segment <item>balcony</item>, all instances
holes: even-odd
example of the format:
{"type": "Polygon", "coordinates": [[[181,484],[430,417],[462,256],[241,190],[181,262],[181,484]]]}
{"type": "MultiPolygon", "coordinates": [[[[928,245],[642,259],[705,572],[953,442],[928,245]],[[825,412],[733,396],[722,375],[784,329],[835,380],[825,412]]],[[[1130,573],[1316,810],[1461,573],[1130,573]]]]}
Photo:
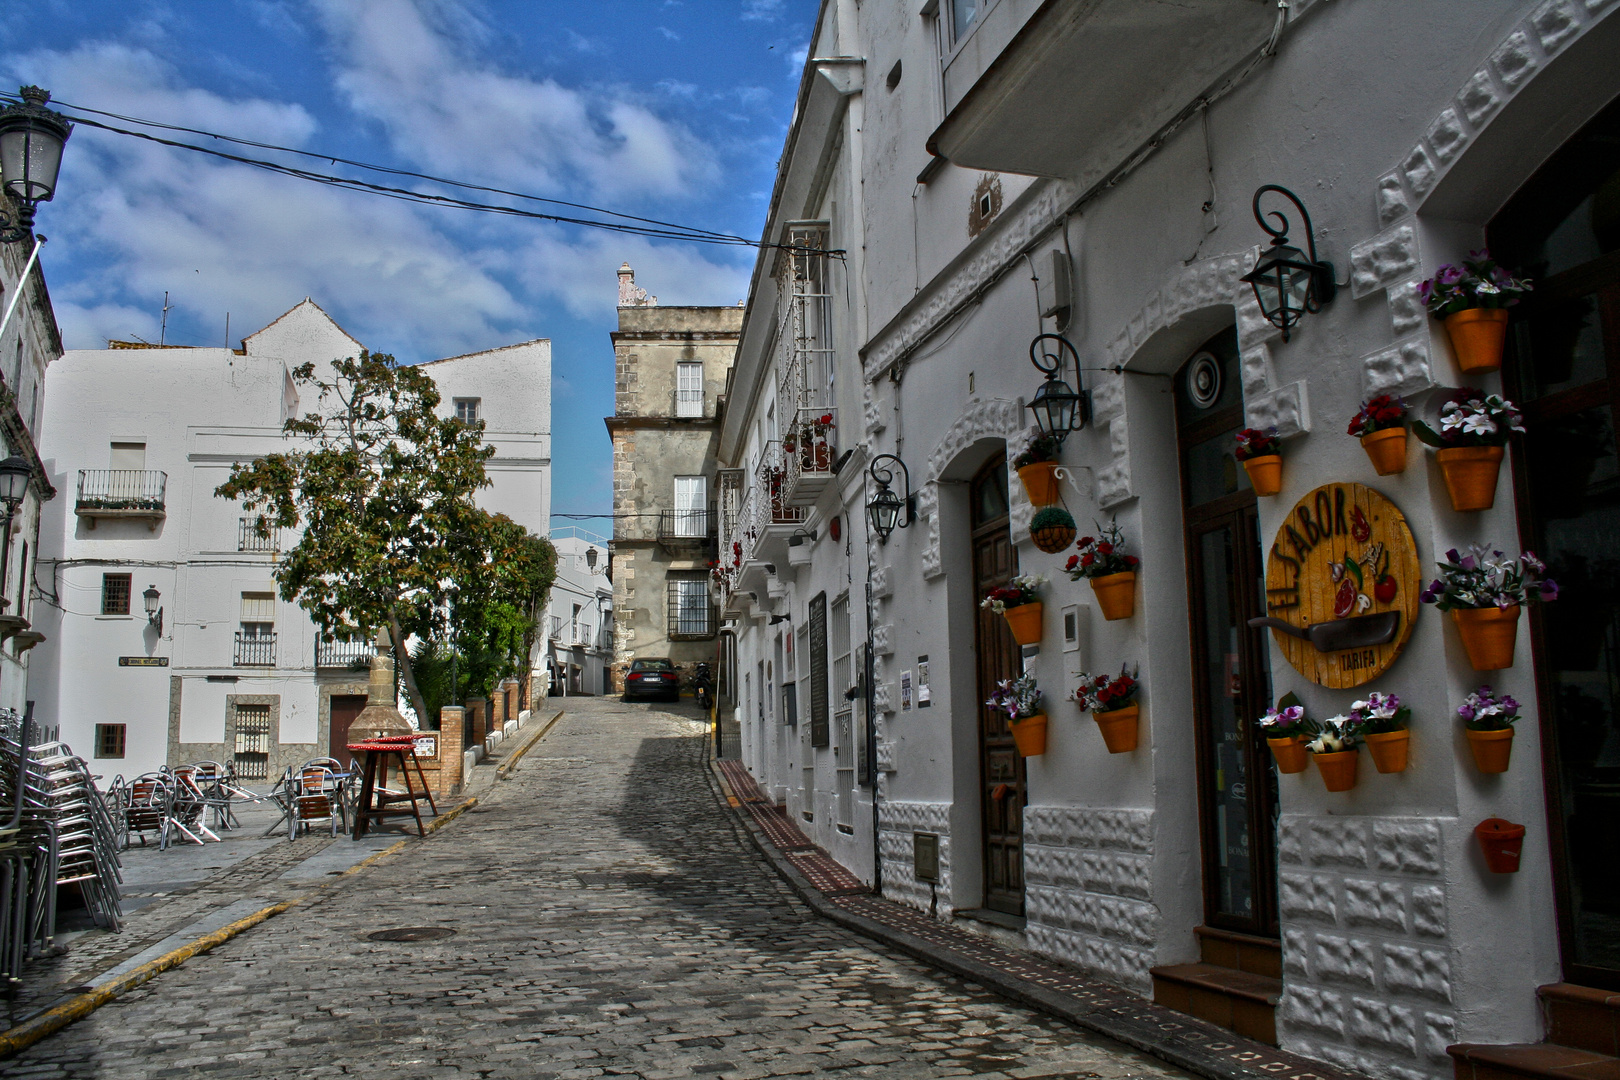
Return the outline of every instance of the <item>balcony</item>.
{"type": "Polygon", "coordinates": [[[666,548],[699,548],[711,546],[715,541],[716,514],[706,508],[664,510],[660,512],[658,535],[658,542],[666,548]]]}
{"type": "Polygon", "coordinates": [[[831,408],[801,407],[796,412],[792,430],[784,444],[785,484],[785,502],[795,506],[812,506],[833,480],[838,459],[837,428],[837,410],[831,408]]]}
{"type": "Polygon", "coordinates": [[[269,524],[267,519],[260,515],[243,516],[239,520],[239,536],[238,551],[253,553],[274,553],[279,551],[279,529],[269,524]]]}
{"type": "MultiPolygon", "coordinates": [[[[318,640],[316,647],[316,669],[367,671],[376,648],[370,642],[363,640],[336,640],[332,641],[318,640]]],[[[273,648],[270,661],[273,667],[273,648]]],[[[239,643],[243,638],[238,634],[239,643]]]]}
{"type": "Polygon", "coordinates": [[[277,635],[273,633],[250,635],[238,631],[235,635],[235,643],[233,665],[239,667],[274,667],[276,663],[276,651],[277,635]]]}
{"type": "Polygon", "coordinates": [[[158,522],[166,518],[165,503],[166,473],[158,470],[80,470],[75,512],[94,529],[99,518],[135,518],[147,520],[151,529],[155,530],[158,522]]]}

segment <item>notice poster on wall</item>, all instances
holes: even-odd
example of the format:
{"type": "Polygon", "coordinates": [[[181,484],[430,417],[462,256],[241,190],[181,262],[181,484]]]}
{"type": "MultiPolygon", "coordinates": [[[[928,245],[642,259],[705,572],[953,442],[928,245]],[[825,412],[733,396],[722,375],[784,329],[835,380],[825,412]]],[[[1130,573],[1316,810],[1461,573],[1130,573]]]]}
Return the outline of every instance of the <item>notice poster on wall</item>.
{"type": "Polygon", "coordinates": [[[917,668],[917,684],[916,691],[918,708],[926,708],[931,706],[931,692],[929,682],[929,669],[928,656],[923,655],[918,657],[917,668]]]}
{"type": "Polygon", "coordinates": [[[911,669],[904,669],[900,675],[900,685],[901,707],[902,711],[910,711],[912,707],[912,697],[913,689],[911,669]]]}

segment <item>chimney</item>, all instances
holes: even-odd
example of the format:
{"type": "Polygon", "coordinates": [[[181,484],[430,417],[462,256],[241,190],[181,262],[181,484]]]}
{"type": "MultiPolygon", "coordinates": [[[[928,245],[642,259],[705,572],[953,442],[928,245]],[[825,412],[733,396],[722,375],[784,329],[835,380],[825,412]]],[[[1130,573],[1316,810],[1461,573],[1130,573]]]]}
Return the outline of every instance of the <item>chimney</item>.
{"type": "Polygon", "coordinates": [[[654,306],[658,303],[656,297],[649,297],[645,289],[636,286],[633,270],[626,261],[618,270],[619,287],[618,296],[618,307],[654,306]]]}

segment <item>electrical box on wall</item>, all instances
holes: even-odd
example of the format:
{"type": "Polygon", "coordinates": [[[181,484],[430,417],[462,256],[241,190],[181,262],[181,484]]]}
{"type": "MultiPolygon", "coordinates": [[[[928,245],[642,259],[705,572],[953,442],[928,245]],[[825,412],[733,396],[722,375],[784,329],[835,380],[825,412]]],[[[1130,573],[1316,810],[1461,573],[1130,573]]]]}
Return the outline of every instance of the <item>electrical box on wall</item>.
{"type": "Polygon", "coordinates": [[[1059,332],[1066,328],[1069,322],[1073,304],[1072,269],[1070,260],[1065,250],[1053,248],[1047,254],[1037,288],[1041,317],[1054,318],[1059,332]]]}
{"type": "Polygon", "coordinates": [[[914,878],[922,882],[937,883],[939,879],[939,835],[914,831],[914,878]]]}

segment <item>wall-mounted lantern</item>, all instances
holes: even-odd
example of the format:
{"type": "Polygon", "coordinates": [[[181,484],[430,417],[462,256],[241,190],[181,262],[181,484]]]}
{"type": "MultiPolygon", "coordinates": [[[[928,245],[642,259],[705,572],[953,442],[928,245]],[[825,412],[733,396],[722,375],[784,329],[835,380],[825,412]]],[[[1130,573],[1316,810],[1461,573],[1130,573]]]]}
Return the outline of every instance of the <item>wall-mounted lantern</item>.
{"type": "Polygon", "coordinates": [[[874,458],[869,468],[869,476],[878,488],[866,506],[870,525],[883,545],[895,529],[908,527],[915,519],[915,500],[909,485],[909,470],[900,458],[892,454],[881,454],[874,458]],[[884,462],[893,462],[902,474],[904,495],[898,494],[893,490],[894,469],[885,467],[884,462]]]}
{"type": "Polygon", "coordinates": [[[1268,183],[1256,190],[1252,210],[1257,223],[1272,237],[1271,246],[1261,253],[1253,270],[1240,279],[1250,284],[1266,319],[1280,329],[1285,342],[1289,340],[1291,328],[1307,314],[1315,314],[1335,297],[1336,287],[1332,263],[1318,260],[1310,216],[1300,200],[1289,189],[1268,183]],[[1290,218],[1279,209],[1262,214],[1261,199],[1267,192],[1276,192],[1292,202],[1302,220],[1308,253],[1289,243],[1290,218]]]}
{"type": "Polygon", "coordinates": [[[148,617],[149,625],[155,629],[158,636],[161,637],[163,624],[163,610],[161,606],[161,595],[154,585],[150,585],[143,593],[144,609],[148,617]]]}
{"type": "Polygon", "coordinates": [[[36,205],[54,198],[63,147],[73,128],[62,115],[45,107],[50,99],[50,93],[34,86],[25,86],[19,91],[23,102],[0,109],[0,184],[20,204],[15,221],[0,211],[0,242],[16,242],[31,235],[36,205]]]}
{"type": "Polygon", "coordinates": [[[1031,363],[1045,375],[1045,380],[1027,406],[1032,411],[1041,434],[1055,438],[1060,447],[1070,432],[1081,430],[1086,422],[1085,397],[1062,379],[1063,368],[1069,359],[1073,360],[1078,380],[1079,364],[1078,353],[1070,342],[1061,335],[1042,333],[1033,340],[1030,347],[1031,363]]]}
{"type": "Polygon", "coordinates": [[[598,557],[598,550],[593,546],[588,548],[584,555],[585,561],[587,565],[588,571],[594,573],[598,557]]]}

